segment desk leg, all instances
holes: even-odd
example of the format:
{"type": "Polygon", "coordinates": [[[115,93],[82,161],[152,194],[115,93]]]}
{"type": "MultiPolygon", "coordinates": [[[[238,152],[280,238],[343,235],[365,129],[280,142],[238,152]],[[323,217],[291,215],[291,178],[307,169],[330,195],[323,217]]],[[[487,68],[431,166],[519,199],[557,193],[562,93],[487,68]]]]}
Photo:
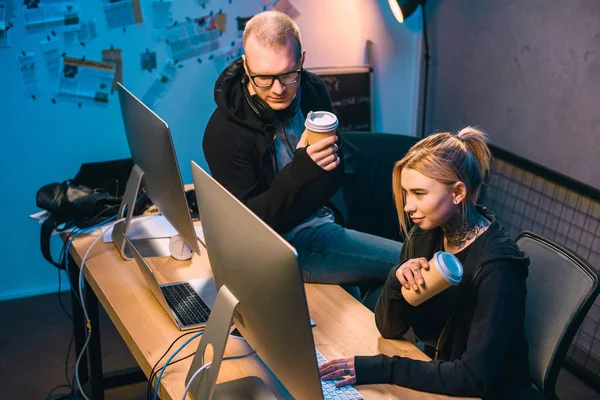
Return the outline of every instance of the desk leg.
{"type": "Polygon", "coordinates": [[[92,399],[97,400],[104,400],[103,372],[102,361],[100,336],[100,332],[98,312],[98,299],[93,291],[85,281],[84,286],[84,293],[86,306],[91,325],[92,327],[90,341],[88,349],[88,354],[90,361],[90,382],[92,399]]]}
{"type": "MultiPolygon", "coordinates": [[[[71,306],[73,318],[74,341],[75,349],[75,357],[81,354],[85,341],[86,332],[84,315],[78,300],[72,289],[71,291],[71,306]]],[[[71,267],[69,270],[69,278],[71,286],[76,292],[78,288],[78,277],[79,269],[75,267],[76,264],[69,254],[69,264],[71,267]]],[[[87,363],[87,356],[84,354],[81,361],[78,372],[79,378],[81,382],[87,382],[89,378],[87,363]]]]}

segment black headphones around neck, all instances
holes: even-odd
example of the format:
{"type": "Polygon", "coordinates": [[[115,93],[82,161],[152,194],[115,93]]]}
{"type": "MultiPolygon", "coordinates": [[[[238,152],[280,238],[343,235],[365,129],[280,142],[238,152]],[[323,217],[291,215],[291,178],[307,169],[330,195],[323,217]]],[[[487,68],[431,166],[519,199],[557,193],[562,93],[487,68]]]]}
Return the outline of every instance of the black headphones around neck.
{"type": "Polygon", "coordinates": [[[294,115],[298,106],[298,93],[294,98],[290,104],[286,109],[279,111],[274,110],[262,99],[257,94],[251,95],[248,89],[248,84],[249,78],[245,73],[242,81],[242,85],[246,101],[255,114],[266,124],[272,124],[279,120],[279,121],[283,121],[294,115]]]}

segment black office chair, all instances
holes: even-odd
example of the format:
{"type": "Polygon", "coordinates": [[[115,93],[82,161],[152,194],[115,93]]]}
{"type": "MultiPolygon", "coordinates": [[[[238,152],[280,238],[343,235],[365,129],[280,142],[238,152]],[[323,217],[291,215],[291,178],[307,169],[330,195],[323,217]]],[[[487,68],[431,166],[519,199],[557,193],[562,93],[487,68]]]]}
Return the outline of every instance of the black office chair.
{"type": "Polygon", "coordinates": [[[531,262],[527,282],[526,314],[525,321],[525,334],[529,344],[529,356],[530,370],[534,384],[546,399],[557,399],[555,392],[556,381],[567,350],[585,316],[599,293],[598,274],[587,262],[572,252],[546,238],[528,231],[523,231],[518,235],[516,242],[521,250],[528,254],[531,262]]]}
{"type": "Polygon", "coordinates": [[[392,190],[392,173],[395,162],[401,159],[409,149],[413,145],[419,140],[415,137],[396,134],[356,132],[343,132],[341,136],[343,140],[345,171],[345,181],[343,186],[332,199],[336,215],[336,221],[347,228],[386,238],[402,241],[404,239],[399,226],[392,190]]]}

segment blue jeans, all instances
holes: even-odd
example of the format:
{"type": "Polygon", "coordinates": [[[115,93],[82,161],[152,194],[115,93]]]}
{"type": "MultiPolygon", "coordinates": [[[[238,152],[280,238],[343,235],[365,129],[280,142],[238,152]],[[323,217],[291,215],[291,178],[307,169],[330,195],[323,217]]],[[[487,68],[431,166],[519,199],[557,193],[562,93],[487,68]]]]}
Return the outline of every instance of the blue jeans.
{"type": "Polygon", "coordinates": [[[348,286],[359,286],[363,303],[372,310],[390,270],[399,260],[402,243],[372,235],[344,228],[334,222],[328,222],[314,227],[303,229],[288,241],[295,247],[298,253],[299,263],[305,282],[339,284],[344,286],[352,295],[356,293],[348,290],[348,286]]]}

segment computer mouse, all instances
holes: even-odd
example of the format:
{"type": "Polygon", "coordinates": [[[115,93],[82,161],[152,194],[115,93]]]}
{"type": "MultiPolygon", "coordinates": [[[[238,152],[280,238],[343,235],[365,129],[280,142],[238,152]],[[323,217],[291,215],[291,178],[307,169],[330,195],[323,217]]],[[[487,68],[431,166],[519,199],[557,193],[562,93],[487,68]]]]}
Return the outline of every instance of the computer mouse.
{"type": "Polygon", "coordinates": [[[192,248],[185,241],[180,235],[175,235],[170,238],[169,247],[170,253],[173,258],[179,260],[187,260],[192,258],[193,252],[192,248]]]}

